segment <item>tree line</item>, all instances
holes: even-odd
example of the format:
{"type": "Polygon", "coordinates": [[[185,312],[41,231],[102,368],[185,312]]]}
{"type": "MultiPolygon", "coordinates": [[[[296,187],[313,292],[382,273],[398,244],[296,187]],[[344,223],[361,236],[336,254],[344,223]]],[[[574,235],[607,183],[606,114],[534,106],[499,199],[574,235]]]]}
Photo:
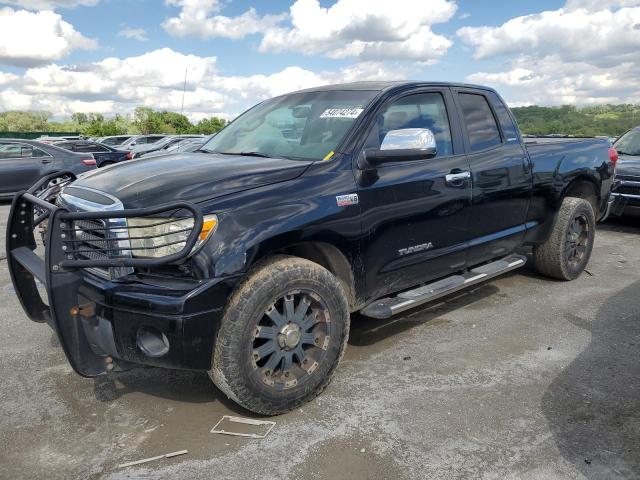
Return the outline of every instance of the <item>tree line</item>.
{"type": "Polygon", "coordinates": [[[533,106],[513,108],[513,112],[523,133],[533,135],[539,135],[560,134],[578,136],[605,136],[616,137],[633,127],[640,125],[640,105],[624,104],[620,105],[604,105],[578,108],[574,106],[546,107],[533,106]]]}
{"type": "Polygon", "coordinates": [[[48,131],[63,132],[76,132],[89,137],[131,134],[148,134],[155,133],[178,134],[210,134],[218,132],[226,125],[226,120],[216,117],[205,118],[193,124],[185,115],[174,112],[160,111],[144,107],[137,107],[132,116],[125,116],[117,114],[113,117],[107,118],[101,113],[75,113],[67,120],[59,121],[53,120],[51,112],[39,111],[12,111],[0,112],[0,132],[44,132],[48,131]]]}
{"type": "MultiPolygon", "coordinates": [[[[159,111],[144,107],[137,107],[131,117],[117,114],[109,118],[97,113],[74,113],[67,121],[54,121],[50,112],[12,111],[0,112],[0,132],[25,132],[44,131],[77,132],[87,136],[100,136],[130,134],[169,133],[184,134],[190,133],[207,134],[216,133],[226,125],[226,120],[217,117],[205,118],[194,124],[184,115],[175,112],[159,111]]],[[[579,136],[593,136],[604,135],[613,137],[618,136],[630,128],[640,124],[640,105],[623,104],[621,105],[607,105],[578,108],[574,106],[546,107],[534,106],[512,108],[513,112],[523,133],[533,135],[561,134],[579,136]]]]}

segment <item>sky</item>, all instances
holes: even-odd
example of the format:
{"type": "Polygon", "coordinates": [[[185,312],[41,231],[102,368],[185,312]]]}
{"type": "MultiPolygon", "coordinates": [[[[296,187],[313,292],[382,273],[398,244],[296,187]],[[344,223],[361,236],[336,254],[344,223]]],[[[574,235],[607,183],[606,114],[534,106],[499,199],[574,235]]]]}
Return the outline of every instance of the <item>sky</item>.
{"type": "Polygon", "coordinates": [[[129,115],[137,106],[182,111],[193,120],[215,115],[230,119],[261,100],[287,92],[324,84],[368,80],[439,80],[485,84],[495,87],[511,106],[622,103],[640,103],[640,0],[493,0],[49,0],[0,1],[0,110],[47,110],[60,119],[78,111],[129,115]]]}

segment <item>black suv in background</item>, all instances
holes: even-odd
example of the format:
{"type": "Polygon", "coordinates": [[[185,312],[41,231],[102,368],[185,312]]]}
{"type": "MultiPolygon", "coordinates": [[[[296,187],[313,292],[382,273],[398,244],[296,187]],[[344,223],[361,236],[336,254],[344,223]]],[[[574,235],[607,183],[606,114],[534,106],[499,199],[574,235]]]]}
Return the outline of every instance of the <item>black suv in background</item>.
{"type": "Polygon", "coordinates": [[[616,173],[616,180],[613,188],[612,195],[615,199],[614,213],[621,215],[636,215],[640,214],[640,125],[628,131],[624,134],[614,143],[613,147],[617,152],[619,156],[619,160],[616,173]]]}
{"type": "Polygon", "coordinates": [[[315,397],[328,383],[344,351],[348,337],[351,311],[375,318],[386,318],[524,265],[528,249],[535,267],[546,276],[567,281],[579,276],[589,261],[598,219],[606,215],[617,156],[604,139],[533,140],[525,145],[510,110],[493,89],[472,85],[420,82],[366,82],[315,88],[267,100],[237,118],[195,153],[182,153],[124,163],[83,176],[65,187],[54,205],[36,197],[37,185],[15,199],[8,222],[7,255],[15,290],[31,320],[52,324],[73,368],[82,375],[94,376],[135,364],[207,370],[217,386],[238,404],[263,415],[286,412],[315,397]],[[36,256],[33,230],[43,217],[33,220],[33,204],[49,211],[45,259],[36,256]],[[46,285],[47,303],[40,297],[34,278],[46,285]],[[21,219],[32,220],[26,229],[21,219]]]}

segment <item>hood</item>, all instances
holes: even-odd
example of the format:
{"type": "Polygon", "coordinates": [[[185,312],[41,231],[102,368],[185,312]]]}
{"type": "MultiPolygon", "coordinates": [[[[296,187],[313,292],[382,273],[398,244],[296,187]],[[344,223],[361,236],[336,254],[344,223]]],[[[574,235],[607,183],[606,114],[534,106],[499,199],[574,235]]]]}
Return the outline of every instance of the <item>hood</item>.
{"type": "Polygon", "coordinates": [[[145,159],[132,160],[96,170],[76,180],[73,185],[98,190],[117,197],[126,208],[148,207],[176,201],[187,201],[195,203],[265,185],[286,181],[300,176],[313,161],[305,161],[198,153],[179,153],[145,159]]]}
{"type": "Polygon", "coordinates": [[[640,156],[624,155],[620,155],[616,167],[616,175],[621,176],[627,176],[640,177],[640,156]]]}

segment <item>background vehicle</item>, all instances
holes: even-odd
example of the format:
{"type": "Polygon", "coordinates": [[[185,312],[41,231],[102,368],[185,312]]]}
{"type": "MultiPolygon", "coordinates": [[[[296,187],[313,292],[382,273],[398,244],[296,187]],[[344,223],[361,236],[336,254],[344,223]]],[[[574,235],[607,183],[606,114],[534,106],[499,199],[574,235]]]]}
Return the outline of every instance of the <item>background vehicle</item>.
{"type": "Polygon", "coordinates": [[[113,147],[118,146],[132,138],[132,135],[121,135],[119,136],[112,136],[100,137],[95,140],[96,142],[113,147]]]}
{"type": "Polygon", "coordinates": [[[133,158],[138,158],[146,155],[152,152],[161,151],[165,151],[172,146],[186,139],[198,139],[204,137],[201,135],[170,135],[155,142],[148,144],[136,145],[132,150],[133,158]]]}
{"type": "Polygon", "coordinates": [[[96,168],[96,160],[89,155],[76,154],[55,146],[29,140],[13,139],[0,139],[0,197],[12,197],[16,192],[27,189],[43,177],[58,171],[70,171],[76,175],[96,168]]]}
{"type": "Polygon", "coordinates": [[[82,138],[81,136],[73,135],[69,136],[59,136],[51,137],[43,136],[36,139],[35,140],[35,141],[47,144],[50,144],[65,140],[78,140],[82,138]]]}
{"type": "Polygon", "coordinates": [[[346,346],[351,312],[384,319],[524,265],[523,248],[530,249],[536,269],[551,277],[568,281],[580,275],[590,258],[597,220],[606,214],[616,157],[604,139],[548,139],[525,145],[509,109],[493,89],[459,84],[416,82],[364,82],[311,89],[267,100],[236,119],[196,152],[145,159],[89,174],[65,187],[50,211],[46,261],[42,262],[30,249],[31,239],[18,222],[33,198],[28,194],[16,198],[10,215],[9,238],[7,256],[17,294],[30,317],[37,322],[48,318],[32,278],[40,275],[47,288],[51,317],[72,367],[84,376],[96,376],[125,363],[207,370],[219,389],[245,408],[266,415],[290,410],[318,395],[328,383],[346,346]],[[56,234],[75,231],[73,240],[56,234]]]}
{"type": "Polygon", "coordinates": [[[620,215],[640,214],[640,125],[628,131],[624,134],[614,143],[613,147],[617,152],[619,156],[616,173],[616,179],[612,192],[615,202],[613,209],[613,213],[620,215]]]}
{"type": "Polygon", "coordinates": [[[135,135],[131,137],[127,140],[122,143],[118,146],[121,149],[127,150],[131,150],[137,146],[151,144],[156,142],[166,137],[168,135],[158,134],[154,134],[152,135],[135,135]]]}
{"type": "Polygon", "coordinates": [[[212,136],[204,137],[196,139],[186,139],[172,145],[165,150],[154,151],[146,154],[144,157],[147,158],[167,155],[175,153],[190,153],[198,151],[212,136]]]}
{"type": "Polygon", "coordinates": [[[71,141],[57,142],[54,145],[76,153],[84,153],[91,154],[96,161],[98,168],[131,159],[133,156],[131,152],[123,151],[99,143],[82,140],[71,141]]]}

